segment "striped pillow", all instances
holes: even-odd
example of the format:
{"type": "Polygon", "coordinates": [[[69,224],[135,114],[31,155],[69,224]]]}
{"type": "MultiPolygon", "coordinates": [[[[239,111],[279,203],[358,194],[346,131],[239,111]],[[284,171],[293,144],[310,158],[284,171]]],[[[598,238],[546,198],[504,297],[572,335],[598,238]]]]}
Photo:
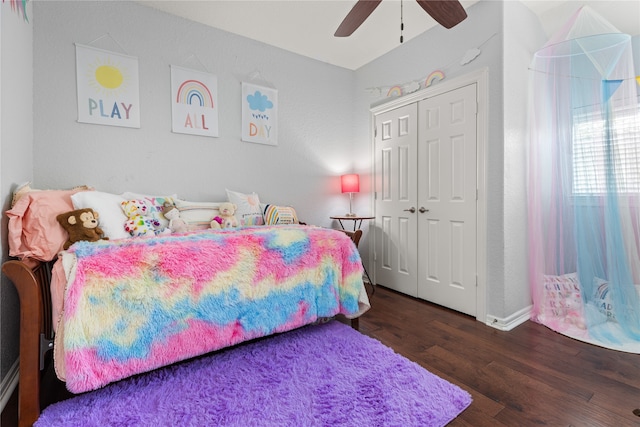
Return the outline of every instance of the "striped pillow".
{"type": "Polygon", "coordinates": [[[267,204],[264,210],[264,220],[266,225],[291,224],[297,224],[299,223],[297,215],[295,209],[291,207],[286,207],[267,204]]]}

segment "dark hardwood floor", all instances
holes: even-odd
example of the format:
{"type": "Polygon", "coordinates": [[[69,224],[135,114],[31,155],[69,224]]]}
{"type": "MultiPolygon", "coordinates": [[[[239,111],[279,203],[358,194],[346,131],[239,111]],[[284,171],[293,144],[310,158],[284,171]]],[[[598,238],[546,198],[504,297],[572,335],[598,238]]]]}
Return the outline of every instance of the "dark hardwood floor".
{"type": "MultiPolygon", "coordinates": [[[[640,407],[640,355],[613,351],[570,339],[529,321],[508,332],[495,330],[468,316],[379,287],[372,298],[372,309],[360,319],[360,331],[377,339],[437,375],[467,390],[473,396],[473,403],[449,426],[495,426],[600,426],[613,427],[640,426],[640,416],[634,415],[634,410],[640,407]]],[[[16,395],[2,412],[2,427],[16,426],[16,395]]],[[[63,398],[67,394],[58,386],[52,400],[63,398]]]]}

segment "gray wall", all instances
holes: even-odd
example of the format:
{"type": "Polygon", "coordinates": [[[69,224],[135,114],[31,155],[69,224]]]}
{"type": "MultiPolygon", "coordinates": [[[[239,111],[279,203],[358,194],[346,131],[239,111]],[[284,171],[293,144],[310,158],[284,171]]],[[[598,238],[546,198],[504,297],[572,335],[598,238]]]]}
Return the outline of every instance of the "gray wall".
{"type": "Polygon", "coordinates": [[[181,198],[198,201],[226,201],[225,188],[244,192],[257,191],[262,201],[295,206],[301,218],[310,223],[330,226],[329,216],[346,209],[347,199],[339,193],[339,175],[354,168],[351,155],[354,103],[352,94],[354,77],[351,71],[323,63],[161,12],[132,2],[50,1],[35,3],[34,88],[37,98],[34,110],[34,182],[42,187],[63,188],[88,183],[100,190],[114,192],[177,193],[181,198]],[[138,56],[141,112],[141,129],[135,129],[77,123],[75,43],[87,44],[106,34],[92,46],[138,56]],[[200,62],[218,79],[220,136],[216,138],[171,133],[170,64],[202,70],[200,62]],[[278,89],[279,113],[279,143],[277,147],[241,142],[241,84],[257,71],[265,81],[278,89]]]}
{"type": "Polygon", "coordinates": [[[640,35],[636,36],[632,37],[631,41],[632,41],[633,55],[634,63],[634,67],[637,75],[638,74],[640,73],[640,35]]]}
{"type": "Polygon", "coordinates": [[[531,301],[528,279],[527,224],[528,209],[526,176],[527,166],[527,148],[529,140],[528,123],[528,97],[530,75],[529,66],[534,53],[546,43],[547,39],[538,19],[530,10],[520,3],[511,1],[504,4],[504,57],[503,106],[504,128],[503,189],[503,253],[502,265],[504,269],[502,276],[503,289],[494,291],[489,295],[490,313],[498,313],[502,316],[507,316],[530,305],[531,301]]]}
{"type": "MultiPolygon", "coordinates": [[[[22,15],[12,11],[9,3],[5,2],[0,5],[0,92],[1,96],[0,113],[0,188],[2,212],[9,209],[11,195],[16,186],[31,179],[33,168],[33,154],[32,150],[33,130],[32,110],[33,106],[32,73],[33,49],[32,24],[24,21],[22,15]]],[[[10,385],[11,378],[7,374],[13,374],[12,368],[18,356],[19,304],[15,288],[3,274],[0,285],[0,392],[10,385]]],[[[2,250],[2,263],[8,259],[7,230],[7,216],[2,215],[0,231],[2,250]]],[[[31,7],[32,3],[27,3],[27,15],[32,18],[31,7]]]]}

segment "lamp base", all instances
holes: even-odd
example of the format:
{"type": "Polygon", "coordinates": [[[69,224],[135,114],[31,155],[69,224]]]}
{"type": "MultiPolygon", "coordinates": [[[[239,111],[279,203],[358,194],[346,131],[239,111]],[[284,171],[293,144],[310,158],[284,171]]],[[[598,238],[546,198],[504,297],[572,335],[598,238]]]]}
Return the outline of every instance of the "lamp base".
{"type": "Polygon", "coordinates": [[[353,211],[352,207],[353,197],[353,193],[351,192],[349,193],[350,199],[350,209],[349,213],[345,214],[345,217],[354,217],[358,216],[356,214],[351,211],[353,211]]]}

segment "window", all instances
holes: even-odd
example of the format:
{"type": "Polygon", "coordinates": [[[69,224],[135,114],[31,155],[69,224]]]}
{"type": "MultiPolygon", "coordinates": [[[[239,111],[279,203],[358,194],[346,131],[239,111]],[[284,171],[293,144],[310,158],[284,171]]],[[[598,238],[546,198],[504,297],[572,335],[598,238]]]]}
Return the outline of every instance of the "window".
{"type": "Polygon", "coordinates": [[[615,108],[611,115],[608,130],[606,121],[601,111],[580,112],[574,115],[573,136],[573,195],[588,195],[601,194],[613,191],[619,193],[640,193],[640,104],[632,107],[615,108]]]}

